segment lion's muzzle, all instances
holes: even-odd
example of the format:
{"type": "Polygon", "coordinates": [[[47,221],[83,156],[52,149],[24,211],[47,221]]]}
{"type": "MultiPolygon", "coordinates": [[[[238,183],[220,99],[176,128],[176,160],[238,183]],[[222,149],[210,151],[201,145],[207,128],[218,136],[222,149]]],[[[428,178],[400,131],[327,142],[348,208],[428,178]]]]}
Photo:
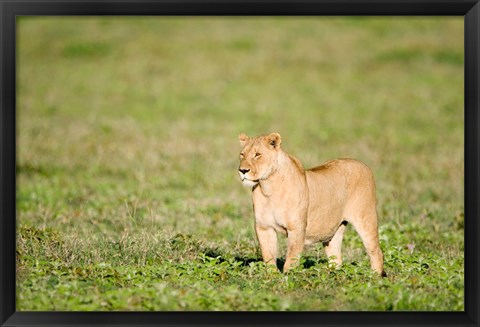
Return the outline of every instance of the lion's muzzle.
{"type": "Polygon", "coordinates": [[[250,171],[250,169],[244,169],[240,168],[239,171],[239,175],[243,185],[246,187],[252,187],[258,184],[259,180],[253,180],[247,177],[247,175],[250,171]]]}

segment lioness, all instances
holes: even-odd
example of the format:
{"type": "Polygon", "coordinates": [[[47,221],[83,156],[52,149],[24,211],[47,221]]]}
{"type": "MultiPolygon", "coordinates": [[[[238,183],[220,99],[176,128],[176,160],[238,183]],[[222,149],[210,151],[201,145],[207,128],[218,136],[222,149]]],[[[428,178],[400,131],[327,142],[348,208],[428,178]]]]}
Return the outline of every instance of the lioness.
{"type": "Polygon", "coordinates": [[[260,245],[263,261],[276,266],[277,252],[277,231],[286,234],[288,239],[288,247],[283,271],[285,272],[297,265],[304,246],[317,242],[323,242],[329,260],[338,266],[342,263],[341,252],[341,245],[346,223],[352,224],[360,236],[370,258],[371,268],[376,272],[385,276],[383,269],[383,255],[379,245],[374,177],[370,169],[360,161],[349,159],[340,159],[329,161],[315,168],[305,170],[299,160],[282,150],[281,146],[281,136],[277,133],[250,138],[242,133],[239,138],[242,149],[240,155],[239,175],[244,185],[252,188],[252,193],[255,221],[255,229],[260,245]]]}

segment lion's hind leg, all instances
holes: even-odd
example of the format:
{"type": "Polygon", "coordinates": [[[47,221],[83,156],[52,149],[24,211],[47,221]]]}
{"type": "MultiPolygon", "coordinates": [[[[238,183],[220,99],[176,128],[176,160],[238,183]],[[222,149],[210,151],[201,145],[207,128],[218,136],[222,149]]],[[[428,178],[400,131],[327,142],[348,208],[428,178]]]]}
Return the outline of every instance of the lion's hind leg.
{"type": "Polygon", "coordinates": [[[377,216],[376,210],[372,209],[368,214],[364,215],[359,219],[355,219],[350,221],[361,238],[367,253],[370,259],[371,269],[383,276],[387,276],[386,275],[383,269],[384,263],[383,258],[383,254],[380,248],[379,239],[377,216]]]}
{"type": "Polygon", "coordinates": [[[327,242],[323,242],[326,254],[330,265],[335,265],[338,269],[342,263],[341,249],[343,237],[347,222],[343,222],[339,227],[331,240],[327,242]]]}

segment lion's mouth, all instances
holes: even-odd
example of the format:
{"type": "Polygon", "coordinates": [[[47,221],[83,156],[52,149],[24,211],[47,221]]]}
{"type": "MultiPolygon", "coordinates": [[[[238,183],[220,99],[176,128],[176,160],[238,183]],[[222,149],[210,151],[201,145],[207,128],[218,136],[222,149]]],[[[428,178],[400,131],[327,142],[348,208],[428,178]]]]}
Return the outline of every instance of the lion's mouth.
{"type": "Polygon", "coordinates": [[[259,182],[259,179],[254,180],[247,178],[244,176],[242,176],[241,179],[242,184],[246,187],[252,187],[256,186],[259,182]]]}
{"type": "Polygon", "coordinates": [[[258,183],[259,181],[259,179],[254,180],[244,177],[241,178],[242,182],[245,181],[249,182],[258,183]]]}

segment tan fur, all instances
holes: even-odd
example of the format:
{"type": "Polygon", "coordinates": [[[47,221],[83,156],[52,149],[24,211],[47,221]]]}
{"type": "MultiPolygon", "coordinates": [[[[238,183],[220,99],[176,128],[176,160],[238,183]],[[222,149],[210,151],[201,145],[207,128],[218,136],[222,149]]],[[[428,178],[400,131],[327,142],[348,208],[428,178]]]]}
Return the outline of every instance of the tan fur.
{"type": "Polygon", "coordinates": [[[372,269],[383,275],[383,255],[379,245],[374,177],[370,169],[360,161],[349,159],[340,159],[329,161],[320,166],[305,171],[299,160],[281,150],[281,137],[278,133],[250,138],[243,133],[238,137],[243,148],[240,155],[239,175],[245,185],[252,188],[256,233],[259,241],[263,259],[268,264],[276,265],[277,253],[277,232],[286,234],[288,238],[288,248],[284,268],[284,273],[296,265],[305,245],[322,242],[330,261],[338,266],[342,263],[341,254],[341,246],[345,225],[350,222],[359,234],[369,255],[372,269]]]}

